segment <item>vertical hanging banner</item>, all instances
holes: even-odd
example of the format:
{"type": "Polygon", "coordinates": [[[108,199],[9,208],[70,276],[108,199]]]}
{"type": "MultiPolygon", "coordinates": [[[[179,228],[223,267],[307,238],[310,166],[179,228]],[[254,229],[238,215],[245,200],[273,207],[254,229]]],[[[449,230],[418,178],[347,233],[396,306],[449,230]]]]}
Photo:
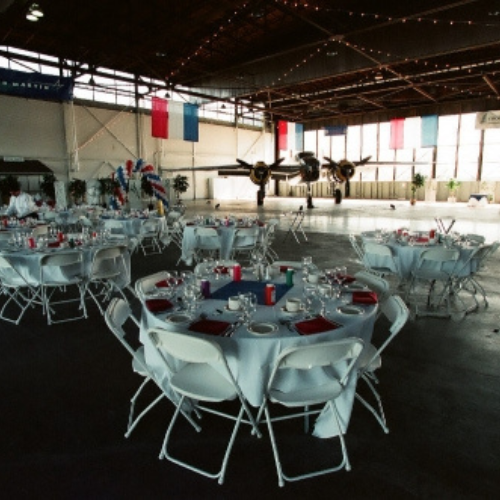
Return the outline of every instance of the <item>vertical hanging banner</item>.
{"type": "Polygon", "coordinates": [[[327,136],[337,136],[346,135],[347,133],[347,126],[345,125],[339,125],[335,126],[325,126],[324,129],[324,135],[327,136]]]}
{"type": "Polygon", "coordinates": [[[295,145],[296,151],[303,151],[304,147],[304,128],[303,124],[295,124],[295,145]]]}
{"type": "Polygon", "coordinates": [[[168,139],[175,139],[184,140],[184,103],[180,102],[172,101],[168,101],[168,139]]]}
{"type": "Polygon", "coordinates": [[[281,150],[287,150],[288,148],[288,123],[285,121],[280,121],[282,120],[278,121],[278,149],[281,150]]]}
{"type": "Polygon", "coordinates": [[[198,106],[193,104],[185,103],[184,106],[184,140],[194,142],[199,142],[199,125],[198,110],[198,106]]]}
{"type": "Polygon", "coordinates": [[[152,120],[151,122],[152,126],[152,136],[159,138],[168,138],[168,131],[167,127],[168,119],[167,100],[156,97],[152,97],[152,115],[151,113],[152,120]]]}
{"type": "Polygon", "coordinates": [[[437,146],[438,128],[438,115],[429,115],[421,117],[421,147],[425,148],[437,146]]]}
{"type": "Polygon", "coordinates": [[[404,145],[404,126],[405,118],[398,118],[390,120],[390,142],[389,149],[403,149],[404,145]]]}

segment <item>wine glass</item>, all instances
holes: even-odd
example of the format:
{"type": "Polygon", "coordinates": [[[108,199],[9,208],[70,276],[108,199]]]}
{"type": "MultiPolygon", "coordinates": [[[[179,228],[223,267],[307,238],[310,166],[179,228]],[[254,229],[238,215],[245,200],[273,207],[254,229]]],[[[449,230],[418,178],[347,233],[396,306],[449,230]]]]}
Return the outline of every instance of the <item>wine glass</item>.
{"type": "Polygon", "coordinates": [[[307,284],[303,288],[304,307],[308,314],[314,313],[314,303],[316,298],[317,292],[317,285],[307,284]]]}
{"type": "Polygon", "coordinates": [[[312,263],[312,256],[303,256],[302,259],[302,278],[304,282],[308,282],[308,277],[311,269],[312,263]]]}

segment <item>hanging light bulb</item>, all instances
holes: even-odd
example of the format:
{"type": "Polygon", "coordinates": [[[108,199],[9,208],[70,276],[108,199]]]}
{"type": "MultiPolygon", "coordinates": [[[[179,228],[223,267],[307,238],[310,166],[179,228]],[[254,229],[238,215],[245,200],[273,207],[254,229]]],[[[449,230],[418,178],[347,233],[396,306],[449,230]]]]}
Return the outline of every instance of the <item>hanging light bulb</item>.
{"type": "Polygon", "coordinates": [[[30,7],[30,13],[34,16],[38,18],[40,18],[44,16],[44,14],[39,5],[35,3],[30,7]]]}

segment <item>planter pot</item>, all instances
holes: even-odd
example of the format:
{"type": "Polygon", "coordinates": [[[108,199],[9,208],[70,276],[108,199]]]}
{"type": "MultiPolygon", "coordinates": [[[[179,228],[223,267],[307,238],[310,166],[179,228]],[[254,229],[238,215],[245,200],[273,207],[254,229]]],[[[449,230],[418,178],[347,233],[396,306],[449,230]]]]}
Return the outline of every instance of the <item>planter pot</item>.
{"type": "Polygon", "coordinates": [[[447,199],[448,202],[451,203],[455,203],[456,201],[456,197],[454,196],[449,196],[447,199]]]}
{"type": "Polygon", "coordinates": [[[412,206],[416,204],[416,200],[417,199],[414,198],[410,199],[410,205],[412,205],[412,206]]]}

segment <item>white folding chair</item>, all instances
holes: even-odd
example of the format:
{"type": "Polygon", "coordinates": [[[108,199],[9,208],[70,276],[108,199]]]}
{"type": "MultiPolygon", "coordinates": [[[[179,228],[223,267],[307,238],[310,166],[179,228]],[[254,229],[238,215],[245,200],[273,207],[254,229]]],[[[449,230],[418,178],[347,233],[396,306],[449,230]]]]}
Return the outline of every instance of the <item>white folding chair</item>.
{"type": "Polygon", "coordinates": [[[245,423],[250,424],[254,432],[260,437],[260,433],[246,403],[245,399],[229,368],[225,357],[220,346],[212,341],[188,335],[156,329],[152,329],[147,333],[165,361],[167,355],[175,362],[170,364],[174,371],[170,379],[170,387],[179,394],[180,398],[176,411],[167,429],[162,447],[160,458],[165,457],[174,463],[210,478],[218,479],[219,484],[223,484],[228,461],[240,424],[245,423]],[[211,472],[173,456],[168,450],[168,446],[174,426],[185,398],[198,401],[197,410],[204,411],[231,420],[235,422],[220,468],[217,472],[211,472]],[[217,410],[206,405],[212,403],[220,403],[239,398],[240,408],[237,416],[217,410]]]}
{"type": "Polygon", "coordinates": [[[278,357],[273,367],[266,391],[264,401],[259,411],[257,422],[264,412],[268,427],[277,471],[279,486],[284,486],[285,481],[295,481],[313,477],[337,471],[343,468],[347,470],[351,468],[340,422],[336,401],[343,393],[359,356],[363,348],[363,340],[356,338],[345,339],[291,347],[285,349],[278,357]],[[337,465],[289,477],[284,471],[280,458],[272,422],[300,417],[307,417],[312,414],[320,414],[327,406],[330,410],[337,428],[342,452],[342,460],[337,465]],[[328,380],[323,380],[321,384],[315,383],[311,376],[308,382],[303,381],[286,391],[281,389],[278,382],[281,374],[285,369],[294,372],[309,371],[319,369],[328,376],[328,380]],[[272,418],[269,409],[269,403],[275,403],[288,408],[303,408],[299,413],[289,414],[272,418]],[[310,410],[308,406],[321,405],[320,409],[310,410]]]}
{"type": "Polygon", "coordinates": [[[252,256],[255,254],[257,247],[259,234],[259,230],[258,226],[248,228],[242,228],[236,229],[233,241],[233,244],[231,254],[231,258],[241,260],[246,258],[246,262],[250,262],[252,260],[252,256]]]}
{"type": "Polygon", "coordinates": [[[87,318],[87,312],[84,298],[85,294],[85,281],[83,265],[83,255],[79,250],[66,253],[62,253],[50,254],[42,256],[40,263],[40,286],[43,311],[46,315],[48,324],[59,323],[87,318]],[[79,310],[82,314],[67,316],[62,319],[53,319],[56,312],[55,308],[58,306],[58,314],[63,312],[68,313],[75,312],[68,309],[65,304],[77,302],[79,310]],[[77,296],[69,295],[72,288],[77,290],[77,296]]]}
{"type": "Polygon", "coordinates": [[[220,257],[221,243],[220,237],[216,229],[212,228],[197,227],[195,230],[195,236],[196,240],[195,247],[195,252],[194,256],[196,261],[202,261],[204,257],[210,256],[216,258],[220,257]]]}
{"type": "Polygon", "coordinates": [[[275,249],[271,247],[275,241],[276,233],[276,227],[279,223],[278,219],[272,219],[267,222],[265,230],[261,240],[257,246],[257,250],[263,258],[266,263],[270,264],[279,259],[279,256],[275,249]]]}
{"type": "MultiPolygon", "coordinates": [[[[125,437],[128,438],[141,419],[160,401],[165,397],[169,399],[168,395],[157,381],[154,375],[147,365],[144,352],[144,346],[134,349],[126,337],[127,333],[123,327],[128,320],[132,320],[136,327],[139,328],[139,322],[133,315],[127,302],[120,298],[113,298],[105,312],[105,320],[108,327],[115,336],[132,357],[132,367],[133,371],[143,377],[143,381],[133,396],[130,401],[130,408],[128,422],[125,437]],[[142,391],[149,381],[153,381],[160,389],[160,394],[147,406],[134,419],[135,405],[142,391]]],[[[196,430],[200,429],[198,425],[183,411],[184,416],[196,430]]]]}
{"type": "Polygon", "coordinates": [[[360,263],[364,263],[364,251],[362,242],[361,242],[355,234],[349,234],[349,240],[358,258],[360,263]]]}
{"type": "Polygon", "coordinates": [[[0,311],[0,318],[18,325],[27,309],[34,303],[35,299],[39,299],[39,292],[34,284],[29,284],[22,275],[12,264],[8,258],[0,255],[0,294],[7,297],[0,311]],[[10,305],[14,305],[21,310],[16,318],[6,314],[10,305]]]}
{"type": "Polygon", "coordinates": [[[399,266],[397,260],[390,247],[384,244],[368,242],[364,246],[364,250],[362,260],[365,269],[383,277],[392,275],[399,278],[399,266]]]}
{"type": "Polygon", "coordinates": [[[157,290],[156,284],[163,281],[167,281],[172,275],[167,271],[159,271],[159,272],[137,279],[135,283],[135,291],[136,295],[141,301],[145,300],[147,295],[157,290]]]}
{"type": "Polygon", "coordinates": [[[356,365],[358,372],[358,377],[366,383],[377,402],[378,408],[378,412],[357,392],[356,397],[374,416],[384,431],[384,432],[389,433],[380,395],[374,387],[374,383],[378,383],[378,380],[374,372],[381,367],[382,363],[381,354],[393,340],[406,323],[409,317],[409,311],[403,300],[398,295],[393,295],[379,301],[379,306],[383,314],[390,323],[388,335],[382,344],[378,347],[372,344],[365,344],[364,348],[360,356],[356,365]]]}
{"type": "Polygon", "coordinates": [[[376,292],[378,296],[379,303],[389,296],[390,292],[390,287],[389,282],[382,277],[378,275],[372,273],[368,271],[363,271],[358,272],[354,274],[354,278],[359,282],[368,286],[371,290],[376,292]]]}
{"type": "Polygon", "coordinates": [[[148,219],[141,222],[139,237],[138,247],[140,247],[144,255],[153,254],[158,254],[162,253],[159,237],[159,224],[158,220],[152,219],[148,219]]]}
{"type": "Polygon", "coordinates": [[[413,304],[416,316],[434,316],[441,317],[451,315],[449,295],[452,291],[453,279],[456,266],[460,253],[458,249],[453,249],[438,247],[425,249],[420,255],[415,268],[411,273],[411,278],[406,290],[405,302],[413,304]],[[421,296],[425,300],[424,309],[421,308],[422,303],[421,296]],[[443,306],[443,302],[446,308],[444,312],[438,310],[443,306]]]}
{"type": "Polygon", "coordinates": [[[128,272],[125,262],[128,251],[127,247],[121,246],[115,247],[106,247],[98,249],[95,253],[92,260],[91,269],[85,284],[85,293],[89,294],[96,304],[101,314],[104,314],[105,310],[103,303],[110,301],[112,292],[118,293],[127,302],[127,297],[117,282],[120,277],[127,286],[129,283],[129,277],[123,280],[124,273],[128,272]],[[96,290],[91,289],[96,287],[96,290]]]}
{"type": "Polygon", "coordinates": [[[480,279],[480,273],[485,270],[488,261],[496,251],[500,245],[500,242],[494,242],[494,243],[480,246],[472,253],[467,261],[462,267],[462,270],[470,266],[470,272],[464,276],[460,276],[461,272],[457,269],[457,274],[458,276],[454,285],[454,292],[457,293],[464,291],[468,292],[473,298],[475,302],[475,309],[480,306],[477,297],[478,292],[482,296],[485,308],[489,305],[487,298],[487,294],[484,288],[479,281],[480,279]]]}

